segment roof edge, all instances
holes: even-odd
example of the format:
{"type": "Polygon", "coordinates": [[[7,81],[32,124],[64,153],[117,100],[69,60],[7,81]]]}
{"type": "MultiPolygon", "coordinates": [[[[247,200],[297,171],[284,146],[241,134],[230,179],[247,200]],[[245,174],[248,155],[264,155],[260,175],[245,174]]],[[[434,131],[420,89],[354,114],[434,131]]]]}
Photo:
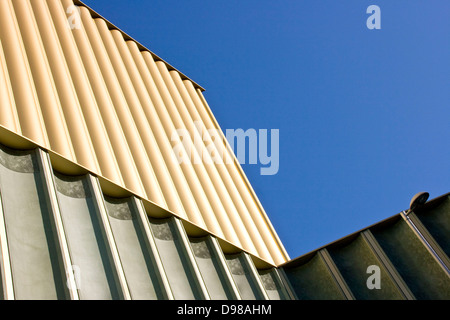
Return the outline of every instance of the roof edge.
{"type": "Polygon", "coordinates": [[[206,90],[203,87],[176,68],[143,45],[104,17],[80,0],[73,0],[74,5],[82,6],[88,9],[90,13],[93,18],[99,18],[105,21],[109,29],[114,29],[120,32],[126,41],[131,41],[135,42],[138,47],[141,51],[146,51],[150,53],[155,60],[160,61],[166,64],[166,65],[169,70],[173,70],[178,72],[183,80],[188,80],[192,82],[195,88],[199,88],[202,92],[206,90]]]}
{"type": "MultiPolygon", "coordinates": [[[[296,257],[277,266],[281,268],[286,267],[293,267],[297,266],[310,259],[319,251],[325,248],[345,242],[350,241],[358,236],[362,232],[369,229],[394,222],[402,218],[400,212],[375,223],[351,233],[338,239],[321,246],[315,249],[296,257]]],[[[444,201],[448,197],[450,197],[450,192],[449,192],[432,199],[428,201],[420,208],[420,212],[424,212],[432,209],[436,207],[444,201]]]]}

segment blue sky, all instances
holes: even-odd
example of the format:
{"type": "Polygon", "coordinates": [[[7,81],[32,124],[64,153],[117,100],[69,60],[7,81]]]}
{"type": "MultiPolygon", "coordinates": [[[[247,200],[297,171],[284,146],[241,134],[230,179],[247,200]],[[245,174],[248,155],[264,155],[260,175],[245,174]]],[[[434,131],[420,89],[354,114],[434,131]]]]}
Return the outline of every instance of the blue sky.
{"type": "Polygon", "coordinates": [[[450,191],[450,1],[373,0],[315,1],[311,0],[273,1],[263,0],[165,1],[84,0],[88,5],[135,39],[205,88],[204,94],[222,129],[280,129],[279,172],[275,175],[260,175],[260,165],[242,165],[289,255],[294,258],[391,216],[408,208],[411,197],[419,191],[428,191],[431,199],[450,191]],[[369,30],[366,25],[368,5],[378,5],[381,10],[381,29],[369,30]]]}

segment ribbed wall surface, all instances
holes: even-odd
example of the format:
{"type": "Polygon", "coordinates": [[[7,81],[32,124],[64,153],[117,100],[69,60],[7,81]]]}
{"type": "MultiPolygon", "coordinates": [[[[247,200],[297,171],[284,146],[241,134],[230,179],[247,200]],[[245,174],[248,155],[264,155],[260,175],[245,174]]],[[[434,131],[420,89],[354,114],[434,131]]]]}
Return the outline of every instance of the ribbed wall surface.
{"type": "Polygon", "coordinates": [[[428,201],[424,206],[408,214],[401,213],[281,265],[278,269],[285,277],[297,299],[306,300],[334,299],[343,300],[450,300],[450,260],[448,255],[450,228],[450,193],[428,201]]]}
{"type": "Polygon", "coordinates": [[[406,215],[401,213],[281,265],[276,267],[266,265],[258,267],[249,254],[241,250],[225,253],[216,237],[208,234],[194,237],[187,234],[181,219],[174,217],[156,218],[145,207],[143,201],[132,195],[119,198],[109,196],[104,193],[98,178],[89,173],[73,176],[61,174],[53,168],[49,153],[39,148],[20,150],[7,147],[0,143],[0,300],[112,300],[192,300],[319,300],[323,299],[356,300],[446,300],[450,299],[450,269],[449,250],[450,193],[436,198],[406,215]]]}
{"type": "Polygon", "coordinates": [[[49,154],[40,148],[21,150],[9,148],[0,143],[0,300],[156,300],[196,300],[287,299],[292,298],[285,289],[283,280],[272,265],[267,269],[258,269],[248,253],[238,249],[232,254],[223,251],[217,238],[209,234],[199,237],[188,236],[181,220],[173,216],[165,218],[154,218],[151,212],[147,212],[142,201],[133,195],[117,198],[104,194],[98,178],[89,173],[75,176],[64,175],[54,170],[49,154]]]}
{"type": "Polygon", "coordinates": [[[38,145],[54,152],[66,159],[158,206],[269,263],[278,264],[285,262],[289,258],[237,161],[227,145],[222,132],[219,141],[210,136],[199,136],[197,123],[205,133],[209,129],[220,130],[198,86],[125,35],[89,9],[80,4],[80,18],[70,9],[75,3],[70,0],[0,0],[0,125],[31,140],[38,145]],[[187,129],[193,142],[200,141],[199,147],[192,150],[192,155],[181,149],[187,156],[204,157],[204,162],[178,164],[174,159],[173,146],[181,143],[179,137],[172,141],[172,136],[178,129],[187,129]],[[231,164],[207,163],[211,151],[223,152],[234,160],[231,164]]]}

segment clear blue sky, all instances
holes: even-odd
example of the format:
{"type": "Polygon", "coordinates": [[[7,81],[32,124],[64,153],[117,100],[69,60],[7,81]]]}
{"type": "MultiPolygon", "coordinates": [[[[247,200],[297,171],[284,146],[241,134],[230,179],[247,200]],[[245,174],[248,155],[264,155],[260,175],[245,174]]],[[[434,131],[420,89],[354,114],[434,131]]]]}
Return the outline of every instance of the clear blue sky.
{"type": "Polygon", "coordinates": [[[294,258],[391,216],[408,208],[411,197],[419,191],[428,191],[431,199],[450,191],[450,1],[360,0],[309,0],[273,1],[263,0],[165,1],[85,0],[84,2],[138,41],[205,88],[205,96],[223,129],[280,129],[280,168],[276,175],[260,176],[260,165],[242,165],[249,179],[290,256],[294,258]],[[366,25],[368,5],[377,4],[381,10],[381,30],[369,30],[366,25]]]}

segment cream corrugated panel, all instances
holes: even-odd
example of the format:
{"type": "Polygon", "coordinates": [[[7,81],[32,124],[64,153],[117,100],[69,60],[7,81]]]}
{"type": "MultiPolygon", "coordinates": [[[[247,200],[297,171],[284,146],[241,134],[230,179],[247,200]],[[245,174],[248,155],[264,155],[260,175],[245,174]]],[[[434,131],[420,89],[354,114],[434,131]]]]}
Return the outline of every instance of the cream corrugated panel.
{"type": "MultiPolygon", "coordinates": [[[[130,102],[129,106],[135,117],[136,123],[140,128],[146,130],[141,133],[147,144],[148,152],[151,158],[157,165],[154,169],[160,174],[161,184],[165,191],[164,195],[171,200],[172,206],[180,209],[173,212],[182,217],[187,219],[202,228],[206,228],[206,226],[191,193],[180,167],[175,165],[172,161],[170,152],[171,148],[169,140],[165,136],[164,129],[147,90],[141,79],[139,72],[136,71],[129,76],[128,71],[121,63],[117,62],[114,66],[120,75],[119,80],[123,88],[127,88],[126,92],[126,96],[130,102]],[[147,131],[150,135],[144,135],[147,131]]],[[[96,24],[101,35],[109,41],[114,31],[109,31],[104,21],[100,19],[96,19],[96,24]]],[[[110,46],[109,54],[113,56],[117,49],[114,44],[107,40],[106,44],[110,46]]],[[[126,65],[128,69],[132,69],[132,65],[129,61],[126,65]]]]}
{"type": "MultiPolygon", "coordinates": [[[[46,1],[62,47],[65,59],[68,65],[69,69],[83,114],[93,145],[96,157],[100,167],[101,174],[108,179],[117,184],[123,186],[125,185],[107,133],[103,121],[101,117],[99,108],[93,91],[81,56],[71,30],[68,25],[67,17],[60,0],[50,0],[46,1]]],[[[82,149],[87,152],[89,150],[82,149]]]]}
{"type": "Polygon", "coordinates": [[[199,145],[200,149],[203,144],[198,132],[193,126],[187,127],[177,110],[186,108],[171,78],[166,64],[157,60],[156,65],[159,71],[161,78],[158,82],[160,91],[164,92],[166,108],[176,129],[187,130],[189,134],[191,148],[190,161],[180,165],[193,169],[208,200],[213,210],[214,211],[202,211],[205,220],[210,216],[214,216],[219,223],[225,235],[229,230],[233,230],[239,239],[241,244],[245,247],[253,254],[258,254],[247,233],[238,232],[242,224],[236,219],[236,211],[234,210],[227,212],[218,194],[217,186],[215,186],[204,165],[202,159],[202,150],[197,150],[196,145],[196,141],[200,141],[199,145]]]}
{"type": "MultiPolygon", "coordinates": [[[[115,130],[120,132],[119,124],[123,130],[126,141],[121,142],[130,147],[132,160],[130,160],[135,162],[138,174],[136,178],[141,180],[147,198],[164,209],[168,209],[167,205],[159,185],[148,155],[144,146],[133,119],[130,110],[132,104],[128,105],[121,88],[105,47],[106,39],[102,39],[99,34],[95,23],[91,17],[89,11],[85,8],[81,8],[81,15],[84,27],[88,36],[93,49],[104,80],[109,91],[109,94],[116,112],[119,123],[114,124],[119,128],[107,130],[115,130]]],[[[113,65],[121,62],[114,60],[113,65]]],[[[110,115],[115,113],[110,111],[110,115]]],[[[125,86],[122,90],[126,91],[125,86]]]]}
{"type": "MultiPolygon", "coordinates": [[[[74,28],[72,32],[88,77],[97,106],[99,111],[98,115],[103,122],[105,127],[106,134],[110,141],[112,149],[113,155],[117,161],[119,173],[122,177],[126,188],[144,198],[146,195],[136,168],[136,163],[132,156],[116,113],[115,109],[93,51],[87,36],[83,25],[79,28],[74,28]]],[[[65,3],[66,7],[71,1],[59,1],[62,10],[65,3]]]]}
{"type": "MultiPolygon", "coordinates": [[[[288,261],[289,257],[269,220],[266,215],[262,206],[257,199],[252,190],[250,190],[249,183],[246,179],[243,172],[238,167],[239,165],[234,155],[230,155],[234,160],[232,165],[225,165],[233,181],[232,184],[236,187],[251,215],[253,222],[257,227],[267,246],[275,263],[278,264],[288,261]]],[[[209,129],[213,129],[222,132],[207,103],[201,91],[193,87],[191,81],[184,81],[185,85],[194,101],[198,101],[197,98],[199,98],[201,103],[196,103],[197,110],[200,115],[203,122],[207,127],[209,129]]],[[[214,142],[219,150],[225,146],[225,150],[229,152],[230,148],[225,138],[224,141],[214,141],[214,142]]]]}
{"type": "MultiPolygon", "coordinates": [[[[98,28],[94,21],[88,22],[89,18],[87,11],[82,11],[82,17],[86,20],[86,24],[92,24],[93,29],[92,33],[98,34],[98,42],[102,42],[105,47],[105,52],[110,56],[104,60],[110,60],[116,75],[115,79],[115,83],[123,89],[123,106],[127,106],[130,115],[130,119],[137,130],[136,134],[139,136],[142,151],[146,153],[147,160],[151,166],[155,176],[155,180],[160,187],[168,209],[178,214],[183,218],[187,217],[177,192],[174,192],[174,185],[172,179],[169,174],[167,167],[162,157],[160,149],[155,140],[154,135],[147,121],[138,95],[131,79],[124,65],[124,60],[120,55],[113,38],[114,31],[109,31],[104,20],[97,19],[98,28]]],[[[128,138],[130,145],[135,139],[128,138]]],[[[147,191],[152,193],[152,190],[147,191]]]]}
{"type": "MultiPolygon", "coordinates": [[[[161,125],[157,135],[164,141],[166,147],[163,153],[171,171],[177,175],[177,180],[182,182],[185,186],[186,190],[180,190],[184,194],[189,189],[189,195],[183,195],[179,192],[180,196],[183,200],[183,205],[185,205],[185,200],[196,204],[196,212],[197,219],[202,221],[208,230],[219,236],[224,237],[226,234],[217,221],[216,217],[206,216],[203,214],[205,211],[214,212],[203,190],[195,173],[191,167],[177,164],[170,140],[172,134],[175,133],[176,128],[173,123],[167,110],[164,99],[167,98],[167,92],[160,92],[157,87],[155,76],[161,76],[157,73],[152,73],[146,66],[147,58],[155,63],[149,52],[143,52],[143,55],[138,57],[139,63],[145,67],[139,67],[139,71],[143,72],[142,78],[149,93],[149,99],[153,102],[154,110],[161,125]]],[[[186,207],[186,211],[189,216],[189,212],[186,207]]],[[[186,151],[182,150],[187,155],[186,151]]]]}
{"type": "Polygon", "coordinates": [[[20,33],[18,24],[13,9],[12,4],[10,0],[2,0],[0,3],[0,40],[2,44],[6,63],[8,68],[10,80],[18,116],[23,135],[43,146],[48,148],[49,144],[44,127],[44,121],[39,107],[39,103],[27,57],[20,33]]]}
{"type": "Polygon", "coordinates": [[[255,228],[251,229],[251,223],[246,228],[247,218],[245,215],[240,215],[230,197],[203,141],[203,138],[187,110],[187,104],[192,103],[189,97],[179,90],[175,83],[180,83],[181,79],[178,73],[174,71],[169,72],[167,68],[164,64],[158,62],[158,67],[162,75],[167,87],[171,94],[174,104],[170,110],[172,114],[172,118],[177,120],[177,126],[187,129],[191,137],[194,137],[193,151],[197,153],[197,147],[194,142],[197,140],[199,157],[197,164],[194,157],[192,161],[193,166],[201,180],[205,190],[213,190],[214,192],[211,197],[215,209],[220,209],[215,212],[219,219],[232,225],[242,243],[250,253],[257,255],[265,259],[269,259],[268,253],[261,239],[259,234],[252,235],[252,232],[258,231],[255,228]]]}
{"type": "Polygon", "coordinates": [[[76,161],[62,111],[48,63],[35,19],[33,15],[30,2],[26,0],[14,0],[13,4],[29,63],[40,104],[51,149],[68,159],[74,161],[76,161]]]}
{"type": "MultiPolygon", "coordinates": [[[[155,105],[161,103],[161,99],[146,67],[142,56],[137,48],[134,57],[129,53],[121,33],[112,32],[115,42],[125,64],[126,70],[123,70],[123,75],[125,79],[132,83],[136,94],[139,100],[142,110],[146,116],[147,124],[151,129],[158,146],[154,151],[151,158],[156,160],[160,155],[163,159],[164,167],[161,163],[160,169],[163,169],[164,175],[169,175],[170,179],[166,181],[165,190],[165,194],[175,196],[180,200],[184,209],[184,213],[186,218],[193,223],[202,228],[208,228],[197,205],[189,185],[180,166],[173,161],[172,148],[170,142],[167,138],[164,127],[161,121],[155,105]],[[159,155],[154,153],[160,151],[159,155]]],[[[207,230],[215,233],[219,236],[224,236],[219,227],[209,226],[213,228],[207,230]]],[[[106,27],[102,21],[97,19],[99,29],[105,31],[106,27]]],[[[173,211],[182,216],[183,212],[173,211]]]]}
{"type": "Polygon", "coordinates": [[[70,73],[69,68],[65,60],[64,54],[54,25],[51,18],[50,13],[45,1],[36,0],[31,2],[35,18],[39,29],[43,44],[54,81],[61,107],[64,114],[66,123],[75,154],[76,162],[86,168],[96,173],[100,173],[100,169],[95,155],[94,150],[82,112],[77,95],[70,73]]]}
{"type": "Polygon", "coordinates": [[[110,27],[104,19],[92,17],[92,12],[81,6],[81,28],[70,28],[66,9],[74,5],[72,0],[0,0],[0,124],[94,173],[167,210],[222,239],[270,263],[281,263],[287,260],[287,255],[265,213],[244,175],[226,141],[200,90],[192,82],[131,40],[125,39],[123,33],[110,27]],[[211,147],[217,154],[223,150],[233,160],[233,164],[217,164],[210,158],[211,147]],[[189,131],[192,148],[188,150],[176,132],[180,129],[189,131]],[[179,151],[192,162],[179,164],[174,151],[175,144],[183,146],[179,151]],[[220,138],[213,141],[207,129],[215,129],[221,133],[220,138]]]}
{"type": "MultiPolygon", "coordinates": [[[[171,179],[165,183],[165,192],[179,198],[184,209],[185,218],[202,228],[207,228],[188,183],[185,178],[181,168],[174,162],[172,158],[170,141],[167,139],[163,125],[156,110],[155,104],[159,103],[160,98],[149,73],[141,56],[139,50],[135,47],[137,52],[135,56],[137,60],[129,59],[125,59],[127,70],[129,74],[128,79],[132,82],[138,98],[147,123],[142,123],[143,126],[148,126],[153,133],[153,137],[159,147],[154,150],[154,154],[159,151],[164,163],[160,168],[164,170],[164,174],[170,175],[171,179]],[[166,174],[165,167],[168,169],[166,174]]],[[[214,231],[223,236],[222,232],[217,227],[214,231]]],[[[151,158],[156,160],[159,155],[153,154],[151,158]]],[[[119,53],[124,54],[123,48],[119,53]]],[[[103,24],[99,20],[98,24],[103,24]]],[[[147,140],[149,143],[154,141],[147,140]]],[[[183,211],[178,214],[182,215],[183,211]]],[[[118,46],[119,49],[123,46],[118,46]]]]}
{"type": "MultiPolygon", "coordinates": [[[[210,142],[211,147],[215,146],[211,139],[207,130],[212,128],[206,128],[200,117],[183,81],[177,72],[171,71],[170,73],[179,93],[185,104],[178,109],[191,133],[200,129],[202,136],[200,141],[206,141],[203,145],[203,156],[206,158],[202,162],[210,175],[225,207],[227,213],[236,220],[235,224],[240,228],[244,228],[244,232],[240,232],[240,234],[245,234],[249,236],[260,257],[270,261],[270,254],[263,239],[262,235],[256,226],[235,187],[231,182],[231,178],[225,168],[226,164],[215,163],[211,157],[211,154],[206,147],[206,142],[210,142]],[[199,125],[200,128],[194,128],[199,125]]],[[[213,152],[220,153],[216,148],[213,152]]],[[[188,79],[186,82],[190,82],[188,79]]]]}
{"type": "MultiPolygon", "coordinates": [[[[213,189],[206,189],[204,183],[205,177],[198,174],[191,163],[176,163],[183,171],[195,198],[206,224],[210,230],[214,230],[213,228],[221,229],[226,238],[231,242],[243,245],[240,241],[240,239],[228,218],[217,214],[224,210],[220,202],[215,202],[214,193],[217,192],[213,189]]],[[[175,106],[170,93],[157,66],[160,63],[165,64],[159,61],[155,62],[152,56],[147,52],[143,52],[143,56],[157,89],[158,95],[162,100],[155,104],[159,115],[165,129],[167,139],[175,138],[174,143],[185,145],[181,141],[176,133],[178,129],[183,129],[183,127],[173,111],[175,106]]],[[[183,157],[190,159],[190,155],[186,149],[179,148],[184,153],[183,157]]],[[[193,145],[192,137],[183,137],[189,140],[193,145]]]]}
{"type": "Polygon", "coordinates": [[[15,103],[8,72],[7,67],[6,61],[4,56],[2,43],[0,40],[0,125],[4,126],[10,130],[19,134],[21,133],[20,125],[15,103]]]}

